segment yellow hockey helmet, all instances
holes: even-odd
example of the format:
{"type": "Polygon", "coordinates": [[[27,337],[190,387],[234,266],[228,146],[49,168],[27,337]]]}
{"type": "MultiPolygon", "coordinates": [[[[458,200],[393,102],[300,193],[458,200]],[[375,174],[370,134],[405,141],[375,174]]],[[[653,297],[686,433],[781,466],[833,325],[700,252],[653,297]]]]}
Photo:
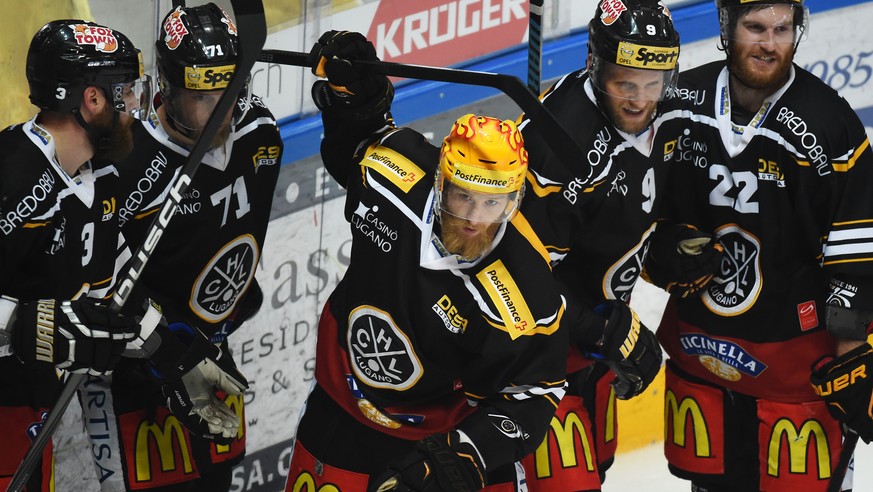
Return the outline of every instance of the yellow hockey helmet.
{"type": "Polygon", "coordinates": [[[509,221],[519,208],[523,196],[528,160],[521,133],[513,121],[467,114],[456,120],[450,133],[443,141],[435,183],[438,210],[471,221],[496,223],[509,221]],[[479,206],[480,199],[484,199],[484,205],[479,206]],[[463,201],[468,201],[468,206],[464,206],[463,201]],[[482,210],[483,206],[491,210],[482,210]]]}

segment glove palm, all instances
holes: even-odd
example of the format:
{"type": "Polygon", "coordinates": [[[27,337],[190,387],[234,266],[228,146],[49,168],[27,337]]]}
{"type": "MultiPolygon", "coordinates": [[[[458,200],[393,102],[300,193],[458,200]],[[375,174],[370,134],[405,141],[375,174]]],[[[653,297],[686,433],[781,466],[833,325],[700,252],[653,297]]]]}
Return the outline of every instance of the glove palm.
{"type": "Polygon", "coordinates": [[[228,352],[213,344],[198,330],[183,324],[173,324],[170,330],[176,332],[165,335],[158,351],[152,359],[158,373],[163,380],[162,391],[168,408],[192,433],[221,444],[229,444],[238,434],[240,418],[216,395],[216,391],[239,396],[248,386],[247,380],[236,367],[228,352]],[[180,330],[180,325],[184,327],[186,341],[176,335],[180,330]]]}

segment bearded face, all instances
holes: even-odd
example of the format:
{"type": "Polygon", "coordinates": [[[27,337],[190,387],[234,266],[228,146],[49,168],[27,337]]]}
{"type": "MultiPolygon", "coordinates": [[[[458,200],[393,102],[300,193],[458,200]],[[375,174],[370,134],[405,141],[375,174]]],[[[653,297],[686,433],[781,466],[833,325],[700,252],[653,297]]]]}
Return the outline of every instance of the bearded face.
{"type": "Polygon", "coordinates": [[[464,258],[478,258],[490,249],[500,223],[473,223],[467,220],[442,212],[440,218],[442,229],[441,239],[443,244],[450,253],[457,254],[464,258]]]}
{"type": "Polygon", "coordinates": [[[133,147],[133,140],[131,128],[134,120],[130,116],[116,112],[113,108],[107,105],[101,113],[97,114],[89,124],[87,135],[94,150],[94,158],[117,162],[122,160],[129,155],[133,147]]]}
{"type": "Polygon", "coordinates": [[[739,18],[730,45],[730,71],[732,76],[747,87],[768,92],[774,92],[787,81],[794,55],[795,43],[794,22],[794,11],[790,5],[775,4],[761,9],[754,9],[739,18]]]}

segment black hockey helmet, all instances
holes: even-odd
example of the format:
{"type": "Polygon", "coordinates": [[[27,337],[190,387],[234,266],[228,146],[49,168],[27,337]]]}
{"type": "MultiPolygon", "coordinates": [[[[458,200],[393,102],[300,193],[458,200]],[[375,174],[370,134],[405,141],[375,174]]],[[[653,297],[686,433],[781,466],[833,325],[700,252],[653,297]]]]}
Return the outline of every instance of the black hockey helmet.
{"type": "Polygon", "coordinates": [[[104,26],[78,19],[50,21],[35,34],[30,44],[26,60],[26,75],[30,91],[30,101],[39,108],[62,113],[78,113],[82,100],[82,92],[89,86],[100,87],[116,111],[129,114],[138,119],[146,119],[151,98],[151,87],[150,78],[143,74],[142,54],[123,33],[104,26]]]}
{"type": "Polygon", "coordinates": [[[787,5],[792,8],[793,34],[790,38],[786,38],[786,42],[794,43],[795,50],[801,40],[805,38],[808,32],[808,10],[804,4],[804,0],[715,0],[719,16],[721,45],[723,50],[729,51],[730,42],[734,37],[734,33],[739,17],[755,9],[765,9],[777,5],[787,5]]]}
{"type": "Polygon", "coordinates": [[[656,0],[602,0],[589,24],[589,35],[588,44],[589,54],[592,58],[591,75],[592,81],[596,88],[603,89],[601,77],[606,64],[617,65],[637,69],[664,71],[666,84],[658,100],[662,98],[667,89],[674,84],[678,73],[679,43],[679,34],[674,28],[671,16],[666,6],[656,0]]]}
{"type": "MultiPolygon", "coordinates": [[[[159,75],[159,84],[163,100],[171,106],[173,98],[183,91],[218,91],[226,88],[235,71],[238,54],[238,38],[236,26],[230,16],[215,4],[210,3],[193,7],[176,7],[164,17],[156,45],[157,64],[159,75]]],[[[242,110],[238,107],[234,113],[234,122],[241,120],[247,105],[247,97],[242,110]]],[[[180,115],[170,114],[176,123],[180,123],[180,115]]]]}

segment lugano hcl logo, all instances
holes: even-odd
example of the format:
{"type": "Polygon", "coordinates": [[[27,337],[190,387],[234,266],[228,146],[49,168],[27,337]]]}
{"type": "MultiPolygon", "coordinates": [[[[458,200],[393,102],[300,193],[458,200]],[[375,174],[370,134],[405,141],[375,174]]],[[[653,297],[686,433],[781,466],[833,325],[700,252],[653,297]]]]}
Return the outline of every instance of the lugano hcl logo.
{"type": "Polygon", "coordinates": [[[409,339],[397,326],[390,314],[372,306],[360,306],[352,311],[349,317],[347,336],[351,366],[358,380],[371,387],[405,390],[413,386],[422,375],[422,366],[414,352],[409,339]]]}
{"type": "Polygon", "coordinates": [[[210,322],[219,322],[228,316],[236,305],[240,294],[246,289],[252,278],[259,258],[259,249],[255,240],[251,235],[245,234],[226,244],[221,250],[216,253],[200,274],[192,290],[192,297],[190,303],[191,308],[203,319],[210,322]]]}

